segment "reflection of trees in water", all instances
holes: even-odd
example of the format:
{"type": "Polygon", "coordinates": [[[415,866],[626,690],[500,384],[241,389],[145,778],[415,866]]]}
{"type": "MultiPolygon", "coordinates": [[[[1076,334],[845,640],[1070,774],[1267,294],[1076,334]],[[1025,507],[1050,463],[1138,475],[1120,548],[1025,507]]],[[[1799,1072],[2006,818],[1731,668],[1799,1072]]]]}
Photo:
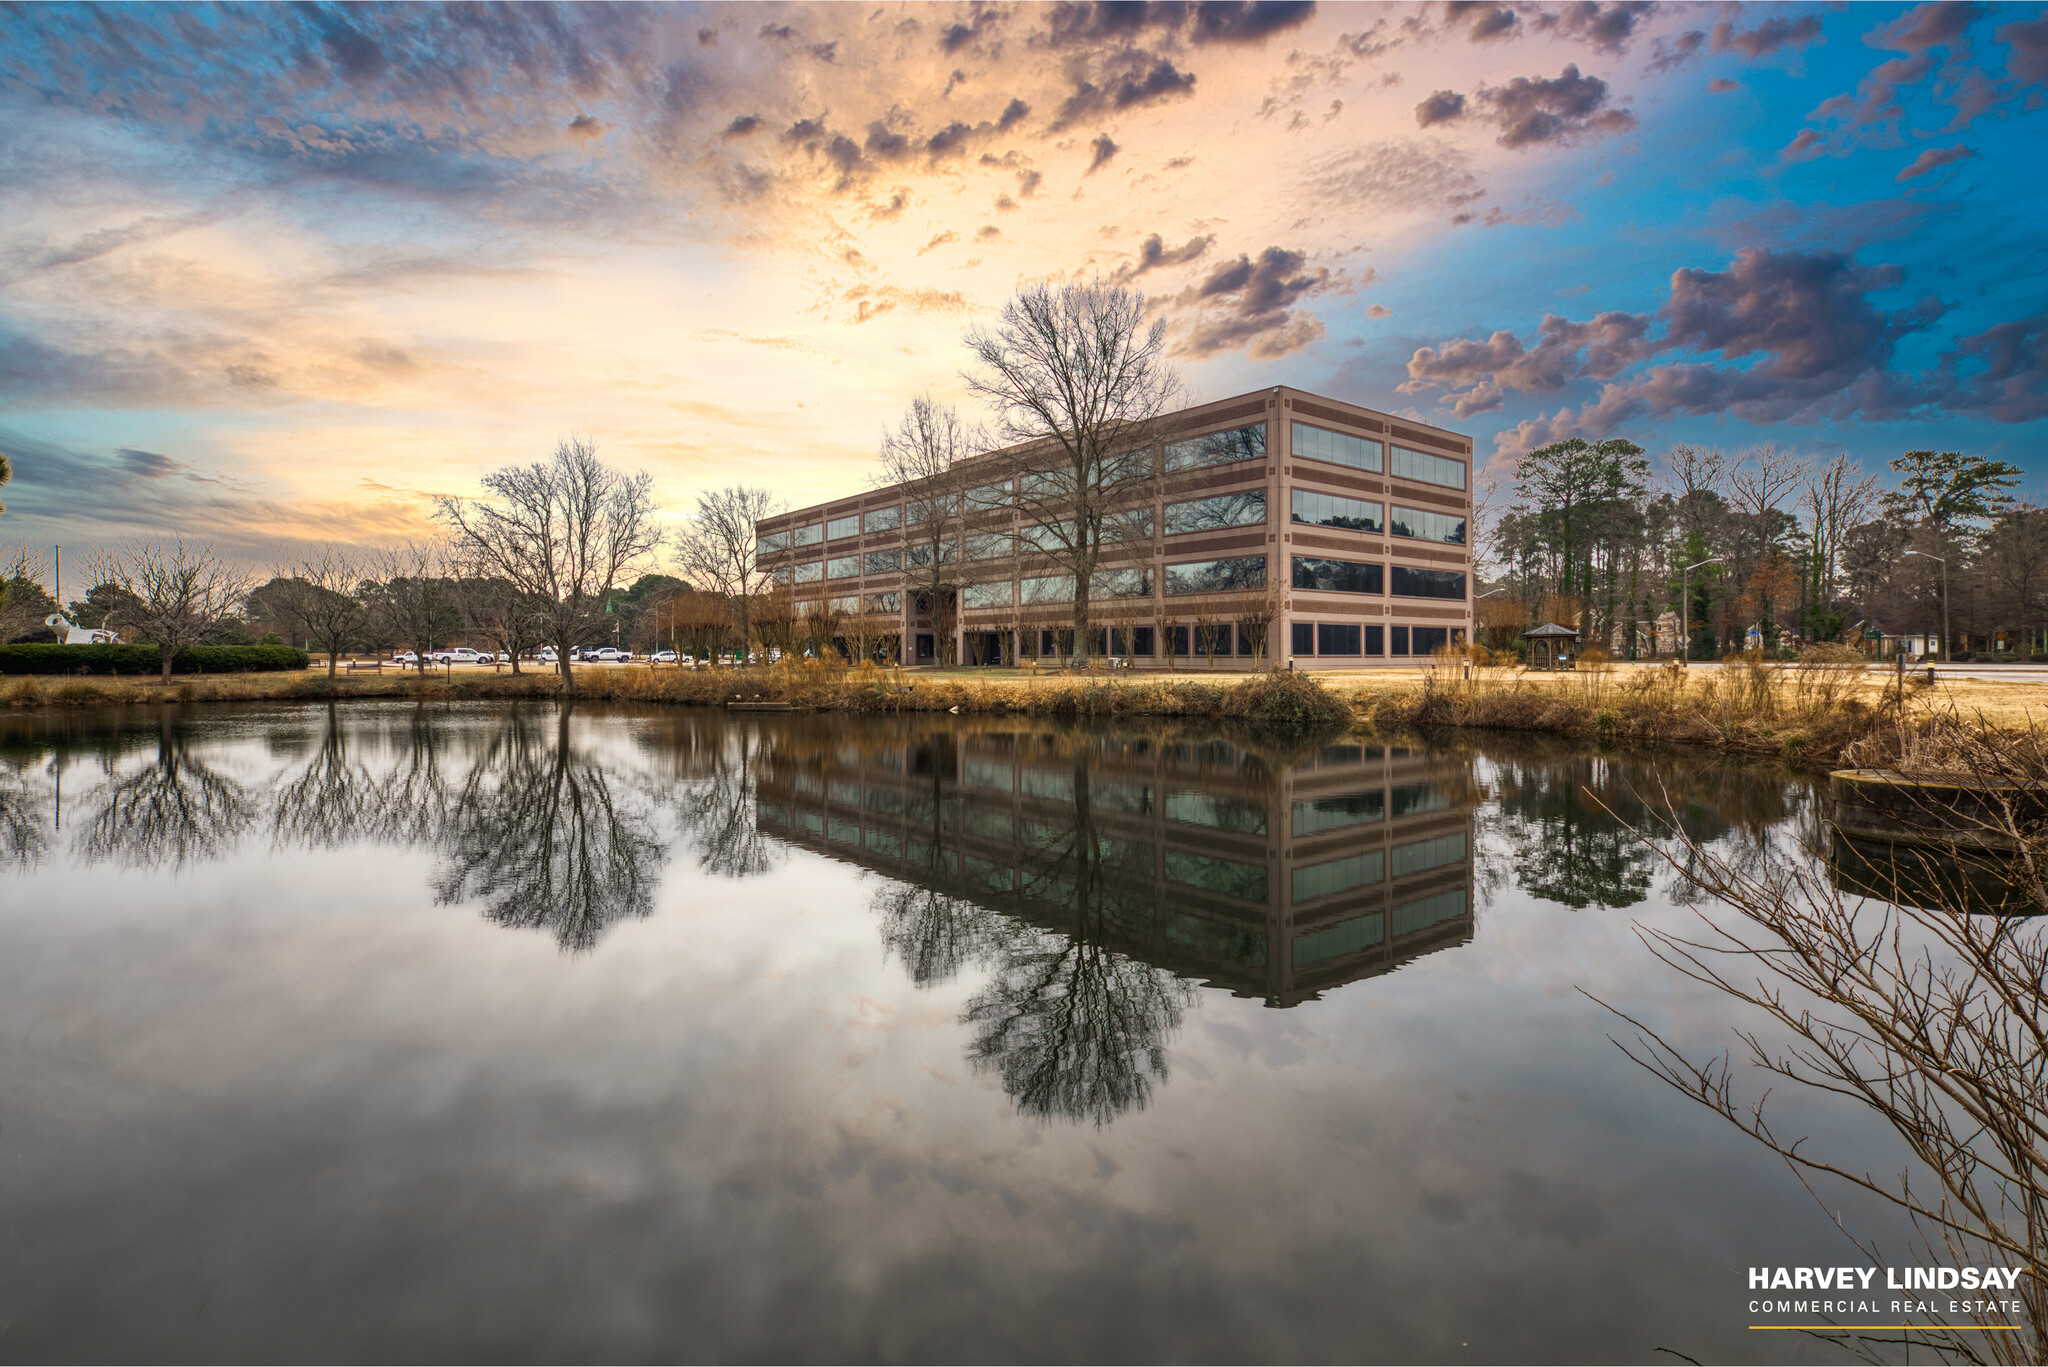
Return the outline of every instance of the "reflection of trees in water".
{"type": "Polygon", "coordinates": [[[929,887],[890,881],[878,888],[871,904],[880,919],[884,949],[902,961],[916,987],[927,987],[950,980],[964,967],[994,955],[1019,926],[1011,918],[982,905],[929,887]]]}
{"type": "Polygon", "coordinates": [[[1168,1077],[1167,1045],[1192,1001],[1192,988],[1166,972],[1111,950],[1083,934],[1047,932],[1010,948],[994,966],[992,981],[968,1003],[965,1020],[978,1028],[968,1056],[976,1068],[994,1071],[1021,1110],[1037,1117],[1093,1120],[1099,1126],[1148,1103],[1153,1083],[1168,1077]]]}
{"type": "Polygon", "coordinates": [[[259,816],[255,794],[233,779],[212,769],[195,754],[182,728],[167,715],[160,720],[156,761],[125,777],[110,763],[105,780],[82,799],[91,815],[78,841],[78,851],[88,859],[109,859],[140,868],[183,868],[185,864],[220,857],[259,816]]]}
{"type": "Polygon", "coordinates": [[[391,792],[359,759],[353,758],[338,706],[329,702],[318,746],[303,769],[276,786],[271,811],[272,834],[279,844],[328,849],[356,839],[379,824],[391,792]]]}
{"type": "Polygon", "coordinates": [[[744,877],[764,873],[782,860],[782,846],[759,831],[756,819],[754,769],[759,745],[751,728],[742,728],[723,743],[699,750],[693,774],[674,789],[673,805],[682,831],[698,852],[699,867],[707,872],[730,877],[744,877]]]}
{"type": "Polygon", "coordinates": [[[510,713],[453,798],[438,844],[444,863],[435,881],[437,901],[448,903],[475,897],[486,902],[486,915],[499,926],[549,929],[566,950],[591,949],[613,923],[649,914],[665,848],[655,835],[648,801],[576,749],[570,733],[570,708],[561,708],[551,728],[529,714],[510,713]]]}
{"type": "MultiPolygon", "coordinates": [[[[968,1003],[964,1019],[976,1031],[968,1056],[975,1069],[994,1072],[1020,1110],[1036,1117],[1108,1122],[1148,1103],[1154,1084],[1168,1077],[1167,1046],[1193,1000],[1193,987],[1170,973],[1109,947],[1114,928],[1148,920],[1156,897],[1152,848],[1101,834],[1092,816],[1091,779],[1084,752],[1073,755],[1071,816],[1055,823],[1041,810],[1020,824],[1012,870],[1018,915],[916,885],[891,883],[875,897],[885,945],[904,962],[914,983],[924,987],[947,979],[971,962],[987,967],[991,979],[968,1003]]],[[[949,847],[934,797],[928,857],[936,874],[961,854],[949,847]]]]}
{"type": "MultiPolygon", "coordinates": [[[[1534,896],[1576,908],[1622,908],[1642,902],[1653,886],[1657,854],[1629,829],[1660,837],[1676,826],[1695,844],[1716,843],[1725,855],[1742,862],[1767,858],[1777,832],[1809,796],[1801,787],[1724,756],[1673,751],[1628,758],[1587,755],[1565,747],[1499,742],[1486,746],[1494,765],[1494,805],[1481,813],[1480,824],[1502,837],[1511,853],[1508,869],[1482,870],[1481,879],[1506,875],[1534,896]]],[[[1672,879],[1672,894],[1682,899],[1689,884],[1681,877],[1672,879]]]]}
{"type": "Polygon", "coordinates": [[[51,793],[38,780],[27,757],[0,758],[0,861],[25,869],[33,867],[47,857],[50,844],[49,819],[46,814],[52,805],[51,793]]]}

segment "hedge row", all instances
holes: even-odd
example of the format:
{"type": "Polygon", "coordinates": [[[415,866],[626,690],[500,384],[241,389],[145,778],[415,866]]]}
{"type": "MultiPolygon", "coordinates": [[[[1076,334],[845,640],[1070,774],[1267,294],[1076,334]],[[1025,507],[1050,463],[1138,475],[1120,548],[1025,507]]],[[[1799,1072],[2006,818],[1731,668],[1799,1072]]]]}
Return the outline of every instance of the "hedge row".
{"type": "MultiPolygon", "coordinates": [[[[97,645],[42,644],[0,645],[0,675],[157,675],[161,670],[161,655],[157,646],[145,644],[97,645]]],[[[310,659],[303,650],[277,645],[201,646],[188,647],[173,660],[173,672],[182,674],[304,670],[310,659]]]]}

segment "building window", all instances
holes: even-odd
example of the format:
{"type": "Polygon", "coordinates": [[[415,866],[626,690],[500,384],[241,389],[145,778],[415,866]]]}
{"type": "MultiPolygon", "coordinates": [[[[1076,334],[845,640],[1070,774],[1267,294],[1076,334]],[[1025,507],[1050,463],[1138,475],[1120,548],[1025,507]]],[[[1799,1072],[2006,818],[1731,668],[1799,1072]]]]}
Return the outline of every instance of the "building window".
{"type": "Polygon", "coordinates": [[[790,585],[793,581],[793,571],[791,566],[783,565],[771,569],[770,576],[771,583],[780,586],[790,585]]]}
{"type": "Polygon", "coordinates": [[[1377,625],[1364,626],[1363,653],[1368,656],[1380,656],[1384,655],[1384,627],[1377,625]]]}
{"type": "Polygon", "coordinates": [[[864,515],[864,527],[868,533],[896,530],[902,525],[901,509],[898,505],[885,508],[868,510],[864,515]]]}
{"type": "Polygon", "coordinates": [[[1391,531],[1394,536],[1434,541],[1455,545],[1464,545],[1466,541],[1466,519],[1432,511],[1409,509],[1397,505],[1392,508],[1391,531]]]}
{"type": "Polygon", "coordinates": [[[860,574],[860,561],[858,556],[849,556],[829,559],[826,563],[827,577],[833,579],[856,577],[860,574]]]}
{"type": "Polygon", "coordinates": [[[1314,627],[1312,623],[1297,622],[1292,625],[1292,654],[1299,656],[1310,656],[1314,654],[1314,627]]]}
{"type": "Polygon", "coordinates": [[[1409,655],[1409,628],[1402,626],[1392,627],[1392,642],[1391,655],[1397,657],[1404,657],[1409,655]]]}
{"type": "Polygon", "coordinates": [[[1446,627],[1412,627],[1412,648],[1415,655],[1426,655],[1451,644],[1462,637],[1462,631],[1455,632],[1446,627]]]}
{"type": "Polygon", "coordinates": [[[1022,580],[1022,600],[1027,604],[1062,603],[1073,601],[1073,582],[1070,576],[1050,576],[1022,580]]]}
{"type": "Polygon", "coordinates": [[[1195,653],[1206,657],[1212,655],[1229,655],[1232,651],[1233,628],[1229,623],[1196,623],[1194,637],[1195,653]]]}
{"type": "Polygon", "coordinates": [[[1097,571],[1091,578],[1091,599],[1150,597],[1153,591],[1153,582],[1150,570],[1143,568],[1127,568],[1097,571]]]}
{"type": "Polygon", "coordinates": [[[1366,594],[1383,593],[1383,566],[1379,564],[1297,556],[1293,558],[1292,585],[1295,589],[1366,594]]]}
{"type": "Polygon", "coordinates": [[[1039,524],[1032,524],[1019,529],[1015,537],[1020,548],[1057,554],[1066,544],[1063,533],[1065,529],[1039,524]]]}
{"type": "MultiPolygon", "coordinates": [[[[1299,867],[1292,874],[1292,903],[1298,905],[1326,896],[1383,881],[1385,858],[1381,851],[1372,851],[1324,863],[1299,867]]],[[[1301,958],[1299,948],[1302,941],[1297,939],[1297,962],[1301,958]]]]}
{"type": "MultiPolygon", "coordinates": [[[[903,552],[903,564],[910,568],[925,568],[933,564],[935,544],[928,541],[906,547],[903,552]]],[[[937,560],[943,564],[951,564],[956,557],[955,543],[948,541],[936,542],[937,560]]],[[[874,572],[872,565],[869,572],[874,572]]]]}
{"type": "Polygon", "coordinates": [[[1335,495],[1297,489],[1292,494],[1292,518],[1293,522],[1377,534],[1383,530],[1383,505],[1379,502],[1356,500],[1335,495]]]}
{"type": "Polygon", "coordinates": [[[1450,797],[1429,783],[1394,786],[1391,793],[1391,814],[1395,819],[1449,809],[1455,804],[1450,797]]]}
{"type": "Polygon", "coordinates": [[[970,584],[962,589],[962,607],[968,609],[986,609],[1010,607],[1012,600],[1012,583],[1008,581],[994,583],[970,584]]]}
{"type": "Polygon", "coordinates": [[[1330,830],[1382,821],[1385,814],[1385,794],[1379,787],[1349,793],[1332,795],[1293,803],[1291,815],[1291,832],[1296,837],[1303,837],[1330,830]]]}
{"type": "Polygon", "coordinates": [[[966,497],[967,508],[971,513],[1007,507],[1009,503],[1009,481],[1002,482],[978,487],[969,491],[966,497]]]}
{"type": "Polygon", "coordinates": [[[1317,625],[1317,654],[1321,656],[1356,656],[1361,654],[1361,627],[1356,624],[1322,623],[1317,625]]]}
{"type": "Polygon", "coordinates": [[[869,574],[881,574],[897,572],[901,569],[902,555],[898,550],[868,552],[865,557],[865,571],[869,574]]]}
{"type": "Polygon", "coordinates": [[[1170,595],[1237,591],[1263,587],[1266,581],[1266,559],[1262,556],[1228,558],[1165,566],[1165,592],[1170,595]]]}
{"type": "Polygon", "coordinates": [[[1169,473],[1264,457],[1267,443],[1266,424],[1260,423],[1171,443],[1165,447],[1165,471],[1169,473]]]}
{"type": "Polygon", "coordinates": [[[819,544],[823,538],[823,529],[821,524],[811,524],[795,530],[791,535],[790,545],[794,547],[805,547],[819,544]]]}
{"type": "Polygon", "coordinates": [[[1156,653],[1155,630],[1152,626],[1139,626],[1131,629],[1130,655],[1141,657],[1151,657],[1156,653]]]}
{"type": "Polygon", "coordinates": [[[1165,510],[1165,531],[1169,535],[1216,530],[1236,526],[1263,524],[1266,520],[1265,490],[1261,489],[1232,493],[1168,506],[1165,510]]]}
{"type": "Polygon", "coordinates": [[[1007,557],[1012,553],[1012,539],[1008,532],[971,535],[965,539],[965,558],[971,561],[1007,557]]]}
{"type": "Polygon", "coordinates": [[[1466,592],[1466,575],[1459,571],[1416,568],[1396,564],[1392,567],[1391,584],[1393,594],[1399,596],[1463,600],[1466,592]]]}
{"type": "Polygon", "coordinates": [[[794,581],[799,584],[817,582],[822,578],[824,567],[821,561],[799,561],[794,568],[794,581]]]}
{"type": "Polygon", "coordinates": [[[1294,422],[1291,429],[1293,457],[1316,460],[1374,472],[1382,470],[1382,448],[1380,442],[1302,423],[1294,422]]]}
{"type": "Polygon", "coordinates": [[[857,596],[841,596],[828,599],[828,611],[843,615],[853,615],[859,611],[859,600],[857,596]]]}
{"type": "Polygon", "coordinates": [[[1170,850],[1162,853],[1162,866],[1166,877],[1173,882],[1243,900],[1262,903],[1266,897],[1267,875],[1264,866],[1170,850]]]}
{"type": "Polygon", "coordinates": [[[1324,960],[1362,952],[1381,943],[1383,931],[1384,913],[1374,912],[1294,937],[1291,949],[1292,962],[1298,968],[1304,968],[1324,960]]]}
{"type": "Polygon", "coordinates": [[[1392,932],[1397,937],[1466,915],[1465,890],[1458,888],[1395,907],[1392,912],[1392,932]]]}
{"type": "Polygon", "coordinates": [[[826,525],[826,539],[835,540],[859,535],[860,518],[857,514],[829,520],[826,525]]]}
{"type": "Polygon", "coordinates": [[[757,558],[767,558],[791,548],[793,532],[785,530],[781,533],[757,535],[756,552],[757,558]]]}
{"type": "Polygon", "coordinates": [[[902,603],[901,592],[892,591],[867,595],[866,602],[867,610],[871,612],[893,614],[900,614],[902,603]]]}
{"type": "Polygon", "coordinates": [[[1392,453],[1392,474],[1397,477],[1440,486],[1462,490],[1466,488],[1466,467],[1462,462],[1439,457],[1405,447],[1395,446],[1392,453]]]}
{"type": "Polygon", "coordinates": [[[1264,803],[1226,795],[1185,790],[1170,790],[1165,794],[1162,811],[1166,820],[1253,835],[1264,835],[1267,830],[1267,815],[1264,803]]]}
{"type": "Polygon", "coordinates": [[[1466,833],[1460,831],[1451,834],[1396,847],[1391,852],[1392,872],[1396,878],[1432,869],[1463,863],[1467,856],[1466,833]]]}

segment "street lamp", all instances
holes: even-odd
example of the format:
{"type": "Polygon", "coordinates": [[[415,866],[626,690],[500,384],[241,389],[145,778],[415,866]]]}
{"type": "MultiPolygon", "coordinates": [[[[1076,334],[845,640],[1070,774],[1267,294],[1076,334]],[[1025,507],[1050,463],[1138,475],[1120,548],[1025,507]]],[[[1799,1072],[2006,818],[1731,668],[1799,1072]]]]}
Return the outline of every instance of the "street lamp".
{"type": "Polygon", "coordinates": [[[1949,599],[1946,576],[1946,558],[1914,549],[1908,549],[1902,554],[1937,560],[1941,565],[1942,635],[1941,655],[1944,663],[1950,662],[1949,599]]]}
{"type": "Polygon", "coordinates": [[[1691,570],[1701,568],[1709,564],[1723,563],[1719,557],[1711,557],[1696,564],[1683,568],[1681,580],[1681,627],[1680,660],[1683,667],[1689,668],[1690,637],[1689,632],[1689,602],[1688,579],[1691,570]]]}

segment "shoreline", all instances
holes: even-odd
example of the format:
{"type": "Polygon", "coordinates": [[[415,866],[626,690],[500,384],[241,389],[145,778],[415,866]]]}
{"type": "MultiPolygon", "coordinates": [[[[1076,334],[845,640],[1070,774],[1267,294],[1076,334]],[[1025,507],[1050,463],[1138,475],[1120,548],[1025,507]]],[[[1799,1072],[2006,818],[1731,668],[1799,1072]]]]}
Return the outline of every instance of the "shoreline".
{"type": "MultiPolygon", "coordinates": [[[[1890,682],[1855,669],[1737,664],[1710,673],[1653,666],[1617,666],[1574,674],[1545,674],[1516,669],[1475,669],[1470,680],[1431,670],[1112,675],[1057,672],[759,666],[742,671],[588,667],[578,673],[577,699],[703,706],[770,703],[811,711],[1005,714],[1080,717],[1152,716],[1294,724],[1348,722],[1386,729],[1525,732],[1630,744],[1676,744],[1786,759],[1806,767],[1829,767],[1845,747],[1895,720],[1899,709],[1890,682]]],[[[562,699],[557,673],[339,674],[316,672],[179,676],[170,683],[106,676],[16,676],[0,681],[0,705],[8,708],[289,701],[562,699]]],[[[1982,724],[1995,727],[2012,708],[2048,710],[2048,685],[2000,684],[1992,710],[1974,709],[1982,724]]],[[[1969,709],[1956,686],[1907,683],[1908,711],[1945,701],[1969,709]]]]}

